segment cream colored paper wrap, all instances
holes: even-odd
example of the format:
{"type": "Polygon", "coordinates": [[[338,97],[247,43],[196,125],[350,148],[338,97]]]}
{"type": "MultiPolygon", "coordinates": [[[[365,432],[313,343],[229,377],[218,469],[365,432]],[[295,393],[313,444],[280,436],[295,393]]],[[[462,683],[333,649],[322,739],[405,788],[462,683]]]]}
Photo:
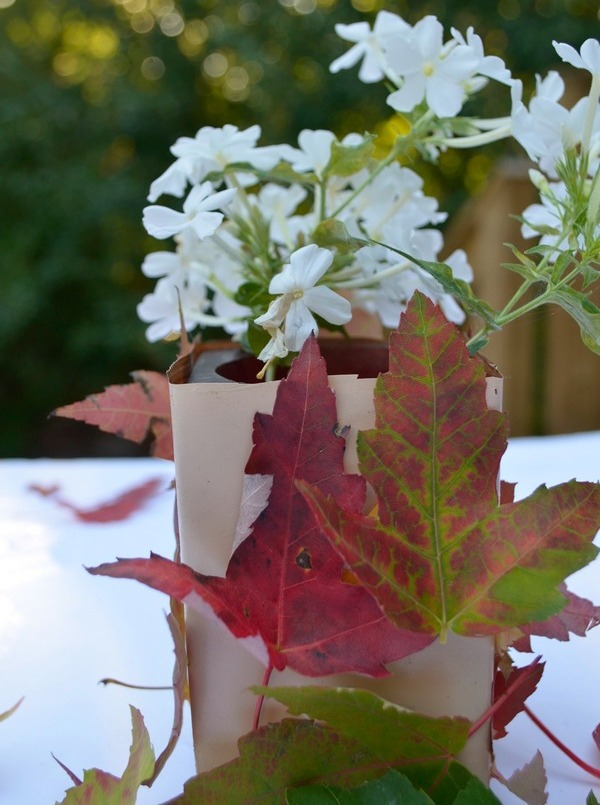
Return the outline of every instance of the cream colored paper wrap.
{"type": "MultiPolygon", "coordinates": [[[[245,466],[252,448],[252,425],[255,412],[272,413],[278,383],[193,382],[193,373],[170,371],[178,509],[183,561],[202,573],[225,576],[237,523],[245,466]]],[[[193,729],[197,768],[203,772],[237,756],[237,739],[251,729],[255,698],[247,689],[263,680],[264,668],[219,622],[189,609],[186,616],[193,729]]],[[[493,669],[493,640],[450,636],[446,645],[435,644],[390,666],[393,675],[381,681],[350,674],[311,679],[289,671],[272,673],[271,684],[309,684],[342,685],[367,688],[392,701],[431,716],[461,715],[474,720],[489,707],[493,669]]],[[[355,374],[330,376],[330,384],[335,392],[339,424],[350,425],[344,462],[347,472],[357,472],[356,433],[374,426],[373,378],[357,378],[355,374]]],[[[483,728],[470,742],[460,759],[484,780],[489,779],[489,733],[483,728]]],[[[500,409],[502,388],[500,378],[488,378],[488,406],[500,409]]],[[[284,707],[266,700],[261,724],[280,719],[285,713],[284,707]]]]}

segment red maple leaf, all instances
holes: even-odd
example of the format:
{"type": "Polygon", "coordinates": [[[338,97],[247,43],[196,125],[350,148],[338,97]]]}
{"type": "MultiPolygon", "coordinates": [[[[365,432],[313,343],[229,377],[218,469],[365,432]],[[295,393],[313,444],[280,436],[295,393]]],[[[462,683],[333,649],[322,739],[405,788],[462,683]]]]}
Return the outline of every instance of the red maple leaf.
{"type": "Polygon", "coordinates": [[[494,700],[496,707],[494,711],[492,722],[494,740],[506,736],[506,726],[524,709],[525,701],[535,690],[542,676],[545,664],[540,662],[539,655],[530,665],[519,668],[513,668],[507,678],[500,669],[496,670],[494,682],[494,700]]]}
{"type": "Polygon", "coordinates": [[[135,487],[131,488],[114,498],[91,508],[82,508],[63,497],[59,486],[55,485],[47,487],[37,484],[31,484],[28,489],[43,496],[51,499],[58,505],[69,510],[79,521],[94,523],[112,522],[125,520],[144,506],[146,502],[164,488],[164,481],[160,478],[152,478],[135,487]]]}
{"type": "Polygon", "coordinates": [[[53,415],[74,419],[93,425],[104,431],[141,444],[149,434],[154,438],[151,450],[153,456],[173,460],[173,453],[168,382],[166,376],[156,372],[140,370],[132,373],[135,382],[124,385],[115,385],[107,387],[104,392],[90,395],[84,400],[54,410],[53,415]]]}
{"type": "Polygon", "coordinates": [[[326,369],[315,339],[308,341],[286,379],[279,387],[273,415],[257,414],[254,423],[254,445],[245,473],[274,477],[267,508],[258,516],[251,532],[236,549],[230,561],[226,578],[212,577],[196,573],[189,567],[154,555],[149,559],[122,560],[93,569],[92,573],[136,579],[202,611],[209,605],[237,638],[253,638],[267,662],[280,671],[287,666],[306,675],[315,676],[347,671],[364,672],[376,677],[386,675],[385,664],[427,646],[433,638],[397,629],[386,619],[373,597],[361,586],[346,581],[344,562],[323,534],[295,483],[301,480],[313,485],[357,515],[363,508],[366,488],[361,476],[343,474],[344,437],[338,436],[334,393],[328,387],[326,369]]]}
{"type": "Polygon", "coordinates": [[[359,470],[374,489],[378,502],[378,517],[367,517],[350,509],[307,483],[300,485],[323,529],[365,587],[374,593],[388,617],[401,627],[444,636],[449,629],[464,635],[484,635],[550,617],[565,607],[565,597],[556,587],[564,578],[596,557],[598,550],[592,543],[600,522],[600,484],[571,482],[548,489],[542,485],[527,500],[499,505],[497,491],[498,464],[506,446],[507,424],[504,415],[488,409],[485,400],[485,374],[482,359],[470,357],[461,334],[425,296],[415,293],[401,321],[399,331],[390,336],[390,371],[378,377],[375,394],[376,428],[358,435],[359,470]]]}

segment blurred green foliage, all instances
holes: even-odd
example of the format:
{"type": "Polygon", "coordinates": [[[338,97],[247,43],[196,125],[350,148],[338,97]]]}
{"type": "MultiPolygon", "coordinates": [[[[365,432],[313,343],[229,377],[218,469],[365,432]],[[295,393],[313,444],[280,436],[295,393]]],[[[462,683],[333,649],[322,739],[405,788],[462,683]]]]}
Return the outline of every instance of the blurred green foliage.
{"type": "MultiPolygon", "coordinates": [[[[1,171],[0,280],[1,456],[81,455],[125,450],[82,425],[45,419],[51,410],[113,383],[127,382],[129,371],[139,368],[165,369],[175,352],[174,345],[147,345],[134,306],[150,287],[138,268],[145,254],[158,248],[141,227],[141,214],[150,182],[171,163],[169,147],[179,135],[193,135],[201,125],[262,125],[264,143],[293,141],[301,128],[330,128],[340,135],[353,130],[372,130],[386,112],[383,89],[358,83],[355,70],[331,76],[327,65],[348,47],[334,34],[334,23],[371,19],[381,7],[399,13],[412,23],[428,12],[437,14],[446,27],[475,25],[489,53],[502,55],[516,74],[543,72],[557,63],[551,40],[557,38],[577,46],[598,27],[598,0],[407,0],[385,3],[380,0],[37,0],[0,0],[0,159],[1,171]]],[[[491,158],[474,154],[464,157],[448,156],[430,189],[455,204],[457,193],[478,189],[489,171],[491,158]]],[[[487,114],[496,115],[507,112],[506,92],[489,96],[487,114]]]]}

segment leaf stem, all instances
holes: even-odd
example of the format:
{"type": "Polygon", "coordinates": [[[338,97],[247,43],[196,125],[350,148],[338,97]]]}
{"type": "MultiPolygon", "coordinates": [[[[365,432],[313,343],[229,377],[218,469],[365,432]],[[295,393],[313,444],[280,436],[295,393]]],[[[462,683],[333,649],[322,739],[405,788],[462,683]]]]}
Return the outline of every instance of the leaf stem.
{"type": "Polygon", "coordinates": [[[592,776],[600,779],[600,769],[594,767],[587,763],[561,742],[539,718],[525,704],[524,711],[538,728],[565,754],[577,765],[592,776]]]}
{"type": "MultiPolygon", "coordinates": [[[[259,726],[262,709],[265,697],[264,694],[260,694],[257,700],[254,713],[252,728],[253,732],[257,730],[259,726]]],[[[266,687],[268,686],[273,669],[273,665],[269,662],[265,670],[262,681],[262,686],[266,687]]]]}

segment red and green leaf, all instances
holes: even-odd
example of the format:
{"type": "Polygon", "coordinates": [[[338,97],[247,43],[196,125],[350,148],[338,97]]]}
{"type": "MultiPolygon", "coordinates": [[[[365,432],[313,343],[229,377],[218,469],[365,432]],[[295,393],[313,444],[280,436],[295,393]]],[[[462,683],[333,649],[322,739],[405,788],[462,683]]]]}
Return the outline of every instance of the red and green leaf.
{"type": "Polygon", "coordinates": [[[522,625],[518,628],[523,635],[511,644],[515,649],[521,652],[532,652],[530,637],[535,635],[562,641],[569,641],[571,633],[584,638],[588,631],[600,624],[600,606],[596,606],[590,601],[574,594],[563,584],[558,587],[568,601],[560,612],[545,621],[522,625]]]}
{"type": "Polygon", "coordinates": [[[499,463],[506,446],[507,426],[505,416],[486,407],[484,363],[468,354],[462,335],[426,297],[416,293],[390,341],[390,369],[378,379],[375,394],[376,428],[359,435],[358,448],[361,473],[374,489],[378,502],[378,517],[364,517],[306,481],[300,485],[322,528],[364,586],[374,594],[388,617],[400,627],[442,637],[450,629],[465,635],[485,635],[549,617],[563,609],[567,600],[556,586],[599,553],[592,541],[600,523],[600,485],[572,482],[548,489],[542,485],[527,500],[499,505],[497,491],[499,463]]]}
{"type": "Polygon", "coordinates": [[[61,407],[54,411],[54,415],[77,420],[97,427],[101,430],[141,444],[149,435],[152,439],[152,454],[157,457],[173,460],[173,453],[168,380],[166,376],[156,372],[141,370],[132,373],[135,383],[109,386],[104,392],[90,395],[85,400],[61,407]]]}
{"type": "MultiPolygon", "coordinates": [[[[147,730],[140,712],[131,706],[132,726],[132,742],[128,764],[121,778],[97,769],[85,771],[83,780],[67,791],[61,805],[135,805],[138,789],[143,782],[152,776],[154,769],[154,755],[147,730]]],[[[61,763],[71,778],[78,779],[61,763]]]]}
{"type": "Polygon", "coordinates": [[[384,664],[425,647],[433,638],[396,628],[388,621],[370,593],[358,584],[348,583],[343,560],[319,528],[306,501],[296,488],[297,481],[305,481],[358,515],[365,501],[365,484],[361,476],[343,474],[344,438],[338,435],[334,394],[328,386],[325,365],[314,338],[310,340],[294,363],[286,380],[281,382],[272,415],[256,414],[254,425],[254,446],[246,468],[246,474],[274,477],[267,507],[255,522],[251,532],[234,551],[225,578],[204,576],[188,567],[157,556],[146,559],[123,560],[94,569],[93,573],[118,577],[134,578],[204,612],[208,604],[237,638],[248,638],[263,660],[280,670],[288,666],[302,673],[314,676],[352,670],[382,677],[387,672],[384,664]]]}
{"type": "MultiPolygon", "coordinates": [[[[381,777],[390,769],[396,769],[409,780],[412,787],[424,791],[433,802],[442,805],[462,801],[458,797],[472,790],[473,775],[453,759],[467,741],[469,722],[461,718],[430,718],[404,710],[366,691],[340,688],[294,687],[288,688],[256,689],[284,703],[292,713],[306,713],[317,721],[286,719],[253,732],[239,740],[239,757],[229,763],[194,778],[187,783],[183,795],[173,800],[173,805],[186,805],[198,802],[222,805],[236,805],[240,802],[260,802],[266,805],[278,805],[294,791],[300,792],[304,786],[315,783],[347,789],[381,777]]],[[[463,801],[499,802],[490,792],[488,798],[463,801]]]]}

